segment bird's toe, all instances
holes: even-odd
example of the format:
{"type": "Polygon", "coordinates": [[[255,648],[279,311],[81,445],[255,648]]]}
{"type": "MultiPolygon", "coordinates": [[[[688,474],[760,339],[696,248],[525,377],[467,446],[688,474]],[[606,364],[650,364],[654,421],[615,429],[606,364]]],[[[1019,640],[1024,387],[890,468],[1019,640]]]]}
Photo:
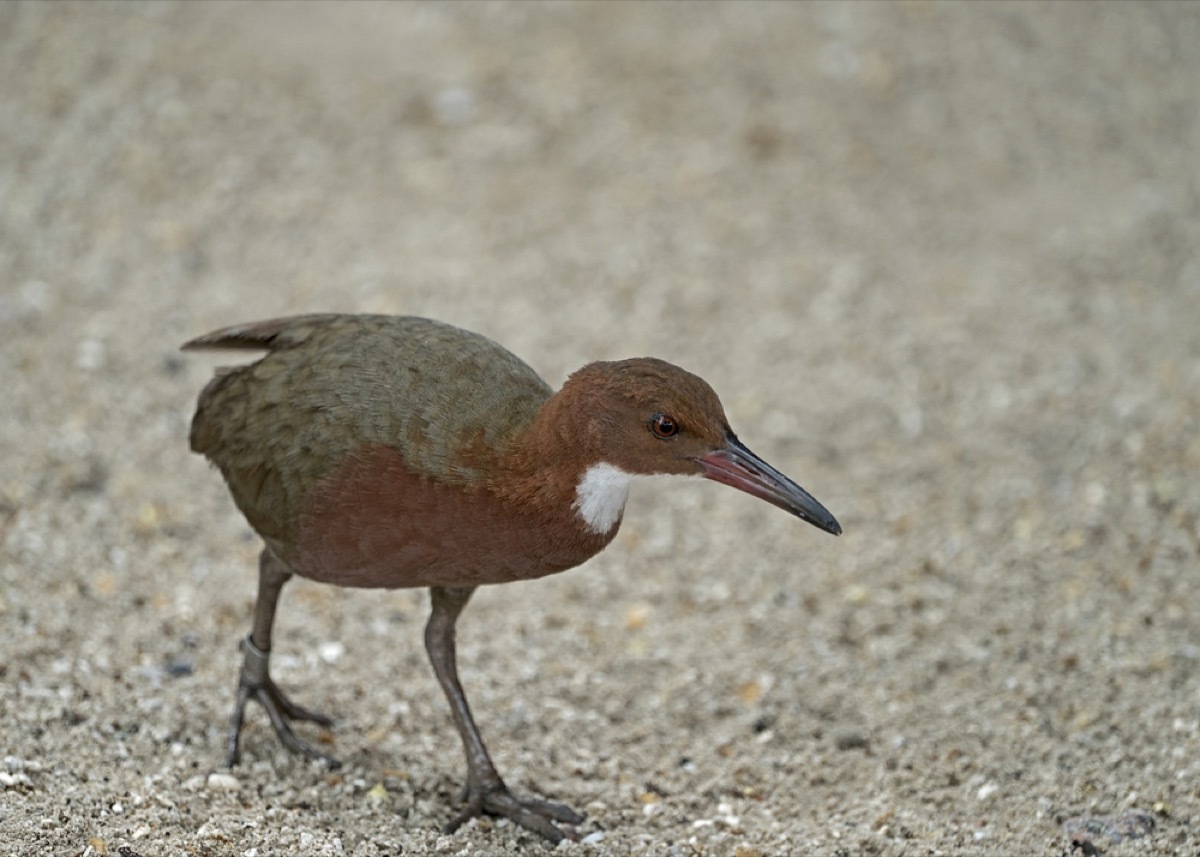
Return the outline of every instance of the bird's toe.
{"type": "Polygon", "coordinates": [[[227,766],[232,767],[237,763],[240,753],[240,738],[247,701],[253,699],[265,709],[280,742],[291,751],[321,762],[332,770],[340,767],[341,763],[335,758],[317,750],[297,736],[290,725],[295,720],[313,722],[325,728],[332,726],[333,720],[325,715],[311,711],[291,701],[270,678],[254,683],[240,682],[235,710],[231,718],[228,742],[227,766]]]}
{"type": "Polygon", "coordinates": [[[586,818],[564,805],[535,798],[525,798],[516,796],[505,787],[501,787],[468,795],[464,810],[443,828],[444,833],[452,833],[468,820],[486,814],[506,818],[556,844],[564,839],[577,840],[579,835],[572,829],[559,827],[559,823],[574,826],[582,823],[586,818]]]}

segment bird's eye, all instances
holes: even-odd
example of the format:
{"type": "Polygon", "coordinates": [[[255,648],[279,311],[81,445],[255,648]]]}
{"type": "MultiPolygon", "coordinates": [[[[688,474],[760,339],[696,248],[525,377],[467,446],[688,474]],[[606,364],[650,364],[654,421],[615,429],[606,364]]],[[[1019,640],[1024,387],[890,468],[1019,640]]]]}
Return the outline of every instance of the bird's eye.
{"type": "Polygon", "coordinates": [[[674,419],[668,415],[662,413],[654,415],[651,420],[651,429],[654,435],[661,439],[668,439],[677,435],[679,431],[678,423],[674,419]]]}

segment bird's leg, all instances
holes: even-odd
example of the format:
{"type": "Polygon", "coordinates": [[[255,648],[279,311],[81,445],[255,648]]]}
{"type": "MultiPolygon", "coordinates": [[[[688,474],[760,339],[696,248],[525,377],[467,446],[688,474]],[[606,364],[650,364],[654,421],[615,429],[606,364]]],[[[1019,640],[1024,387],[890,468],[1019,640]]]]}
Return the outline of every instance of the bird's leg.
{"type": "Polygon", "coordinates": [[[333,723],[328,716],[310,711],[292,702],[275,684],[269,674],[269,661],[273,620],[283,585],[291,578],[292,572],[266,547],[260,556],[258,595],[255,610],[253,629],[240,645],[244,658],[240,674],[236,703],[229,727],[227,764],[230,768],[238,761],[240,736],[247,702],[252,698],[264,707],[281,742],[290,750],[324,762],[331,769],[341,764],[335,759],[314,749],[296,736],[290,725],[291,720],[311,721],[328,728],[333,723]]]}
{"type": "Polygon", "coordinates": [[[564,805],[530,798],[519,798],[511,793],[497,772],[476,726],[457,675],[455,641],[456,620],[475,589],[431,587],[432,611],[425,633],[425,643],[432,665],[449,703],[455,724],[462,739],[468,768],[464,810],[443,829],[450,834],[467,820],[485,813],[506,817],[556,843],[565,838],[574,838],[573,834],[556,826],[554,821],[576,826],[585,819],[564,805]]]}

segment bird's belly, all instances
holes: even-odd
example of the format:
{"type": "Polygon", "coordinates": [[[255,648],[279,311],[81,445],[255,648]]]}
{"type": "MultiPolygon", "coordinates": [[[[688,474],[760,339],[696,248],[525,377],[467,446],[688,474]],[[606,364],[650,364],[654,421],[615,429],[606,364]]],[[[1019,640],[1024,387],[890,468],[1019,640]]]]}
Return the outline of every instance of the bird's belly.
{"type": "Polygon", "coordinates": [[[473,586],[539,577],[572,568],[601,550],[616,532],[598,536],[583,528],[570,508],[557,515],[504,502],[485,489],[468,490],[439,483],[410,471],[399,452],[384,446],[369,446],[354,452],[318,483],[304,498],[298,524],[296,543],[288,562],[304,577],[341,586],[387,588],[434,586],[473,586]]]}

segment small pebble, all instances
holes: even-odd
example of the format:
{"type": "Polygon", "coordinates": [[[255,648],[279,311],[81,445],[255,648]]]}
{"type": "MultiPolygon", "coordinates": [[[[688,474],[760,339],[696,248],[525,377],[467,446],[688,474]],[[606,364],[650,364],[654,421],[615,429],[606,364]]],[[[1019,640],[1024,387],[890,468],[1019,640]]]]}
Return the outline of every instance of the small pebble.
{"type": "Polygon", "coordinates": [[[853,731],[845,731],[838,733],[835,737],[835,747],[840,750],[863,749],[867,748],[869,743],[868,738],[864,733],[853,731]]]}
{"type": "Polygon", "coordinates": [[[759,716],[752,725],[752,729],[754,733],[760,735],[768,732],[774,724],[776,718],[772,715],[763,714],[759,716]]]}
{"type": "Polygon", "coordinates": [[[581,844],[586,845],[594,845],[603,842],[605,838],[605,833],[602,831],[595,831],[582,838],[581,844]]]}
{"type": "Polygon", "coordinates": [[[1141,838],[1153,831],[1156,823],[1152,815],[1136,810],[1132,810],[1119,815],[1086,817],[1080,816],[1065,819],[1061,823],[1073,848],[1093,848],[1093,853],[1100,850],[1096,843],[1097,838],[1103,837],[1115,844],[1131,839],[1141,838]]]}
{"type": "Polygon", "coordinates": [[[750,680],[739,686],[737,690],[737,695],[742,702],[747,705],[752,705],[758,702],[762,698],[764,691],[762,684],[755,680],[750,680]]]}
{"type": "Polygon", "coordinates": [[[206,785],[208,789],[216,791],[235,791],[240,789],[240,781],[234,776],[230,774],[216,772],[208,775],[206,785]]]}
{"type": "Polygon", "coordinates": [[[633,606],[628,609],[625,614],[625,629],[635,631],[644,629],[650,616],[651,610],[650,605],[642,603],[633,606]]]}
{"type": "Polygon", "coordinates": [[[225,839],[225,834],[217,824],[210,820],[201,825],[196,831],[195,835],[200,838],[205,839],[225,839]]]}
{"type": "Polygon", "coordinates": [[[168,662],[165,666],[165,670],[167,674],[173,677],[179,677],[191,675],[194,670],[192,660],[185,658],[179,658],[168,662]]]}
{"type": "Polygon", "coordinates": [[[345,652],[345,645],[339,641],[329,641],[321,644],[318,651],[320,658],[326,663],[332,665],[342,658],[345,652]]]}
{"type": "Polygon", "coordinates": [[[87,371],[91,371],[101,368],[105,362],[106,352],[105,345],[100,341],[88,339],[80,342],[77,347],[76,362],[77,368],[87,371]]]}
{"type": "Polygon", "coordinates": [[[862,585],[852,585],[845,590],[844,595],[846,602],[855,605],[861,605],[867,603],[871,597],[871,590],[862,585]]]}
{"type": "Polygon", "coordinates": [[[461,125],[467,123],[476,115],[476,97],[471,90],[459,87],[445,89],[437,93],[433,103],[434,109],[439,120],[448,125],[461,125]]]}

